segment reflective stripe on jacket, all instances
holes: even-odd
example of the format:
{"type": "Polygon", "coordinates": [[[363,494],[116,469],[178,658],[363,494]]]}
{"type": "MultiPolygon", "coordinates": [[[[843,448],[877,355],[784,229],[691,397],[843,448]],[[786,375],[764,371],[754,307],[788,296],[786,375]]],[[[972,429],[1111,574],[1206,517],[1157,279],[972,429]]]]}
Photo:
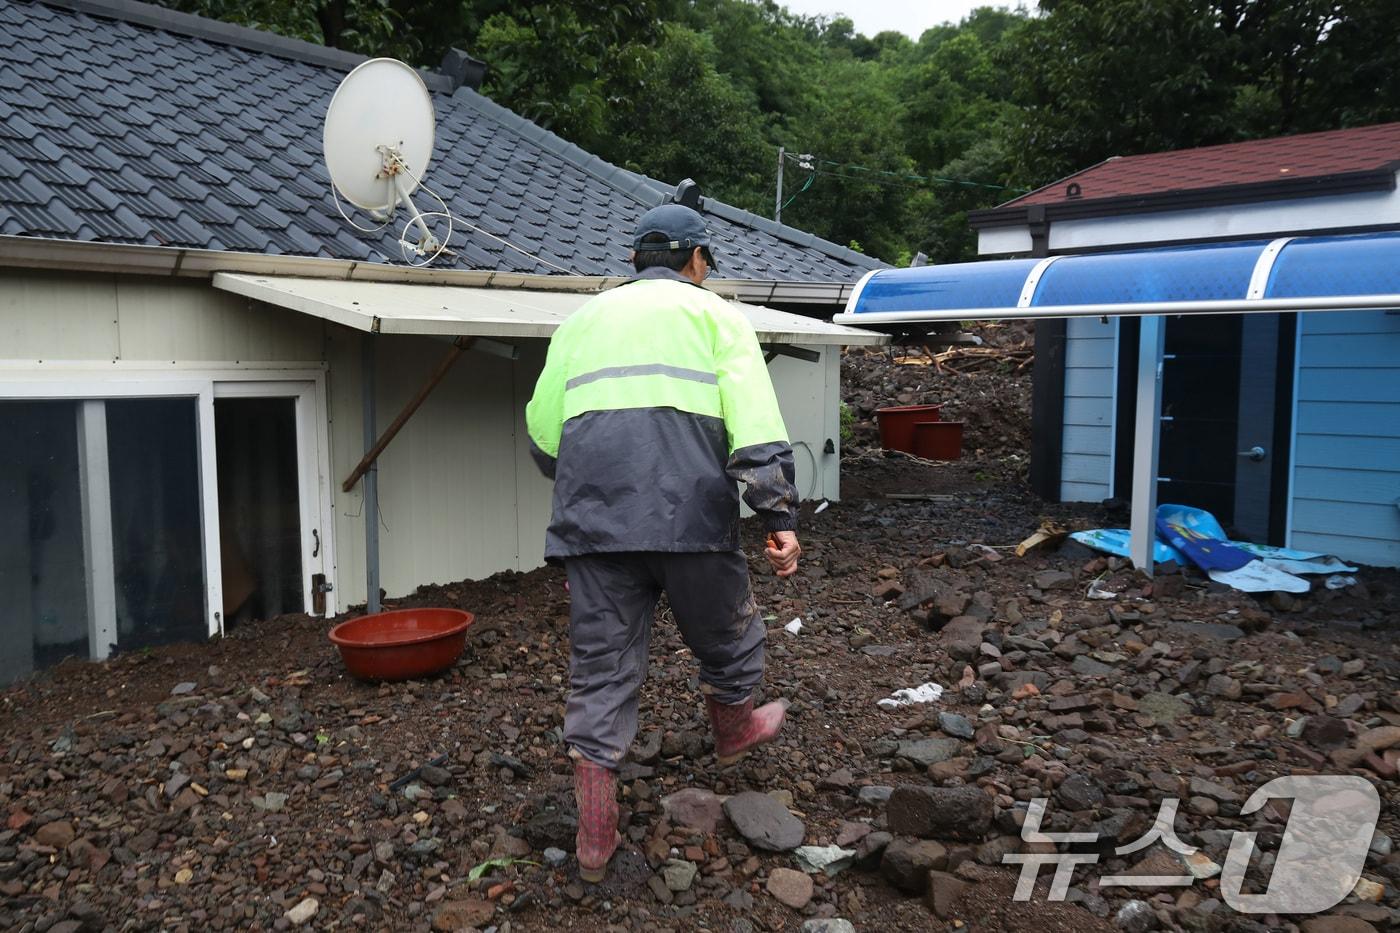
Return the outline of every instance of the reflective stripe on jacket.
{"type": "Polygon", "coordinates": [[[551,340],[546,363],[526,412],[532,448],[543,471],[555,479],[552,518],[547,535],[546,558],[619,551],[720,551],[738,548],[738,480],[747,483],[744,498],[769,530],[795,530],[797,509],[792,453],[763,356],[751,325],[743,315],[718,296],[668,270],[652,268],[633,281],[593,298],[562,324],[551,340]]]}

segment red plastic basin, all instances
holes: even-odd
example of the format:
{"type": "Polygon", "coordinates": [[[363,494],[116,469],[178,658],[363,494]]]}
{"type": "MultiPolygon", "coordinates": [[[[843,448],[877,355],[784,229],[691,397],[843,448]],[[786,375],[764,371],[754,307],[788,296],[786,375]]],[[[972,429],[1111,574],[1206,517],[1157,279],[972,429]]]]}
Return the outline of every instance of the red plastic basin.
{"type": "Polygon", "coordinates": [[[391,611],[359,617],[339,624],[329,632],[330,640],[337,645],[347,669],[357,678],[368,680],[402,680],[425,676],[448,668],[459,658],[464,648],[467,630],[474,621],[474,614],[462,610],[433,608],[416,608],[391,611]]]}
{"type": "Polygon", "coordinates": [[[913,427],[913,455],[930,460],[955,460],[961,457],[963,438],[963,422],[921,422],[913,427]]]}
{"type": "Polygon", "coordinates": [[[909,453],[915,453],[913,446],[913,434],[915,424],[940,421],[941,404],[898,406],[877,409],[875,413],[879,429],[881,447],[888,450],[897,450],[909,453]]]}

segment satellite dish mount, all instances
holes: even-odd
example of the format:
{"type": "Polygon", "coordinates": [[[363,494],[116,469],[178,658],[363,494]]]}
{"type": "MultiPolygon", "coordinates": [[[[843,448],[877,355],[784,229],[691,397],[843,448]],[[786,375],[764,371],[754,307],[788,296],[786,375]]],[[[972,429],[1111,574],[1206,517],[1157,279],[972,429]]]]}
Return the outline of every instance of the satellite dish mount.
{"type": "Polygon", "coordinates": [[[418,73],[401,61],[381,57],[360,64],[343,79],[328,108],[323,135],[324,156],[338,208],[341,199],[368,212],[380,225],[369,229],[352,221],[341,208],[342,217],[362,232],[376,232],[394,221],[401,204],[409,215],[398,237],[405,261],[413,265],[426,265],[443,254],[454,255],[446,248],[452,232],[452,218],[443,199],[422,183],[433,150],[435,115],[431,98],[418,73]],[[419,212],[411,196],[420,187],[440,203],[440,211],[419,212]]]}

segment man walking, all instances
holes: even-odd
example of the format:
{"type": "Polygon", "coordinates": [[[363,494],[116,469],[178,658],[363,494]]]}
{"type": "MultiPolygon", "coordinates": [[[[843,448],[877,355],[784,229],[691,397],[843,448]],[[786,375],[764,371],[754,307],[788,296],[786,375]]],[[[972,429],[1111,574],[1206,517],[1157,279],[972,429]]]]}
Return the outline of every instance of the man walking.
{"type": "Polygon", "coordinates": [[[638,693],[647,670],[651,620],[661,592],[666,592],[681,635],[696,658],[719,763],[728,764],[778,735],[787,707],[779,701],[754,709],[753,694],[764,672],[764,625],[751,594],[746,560],[738,546],[739,496],[735,481],[746,483],[744,498],[770,533],[765,554],[779,576],[794,574],[800,553],[792,453],[755,332],[742,313],[699,285],[715,265],[702,215],[680,204],[666,204],[645,213],[632,240],[636,279],[593,298],[556,330],[526,415],[535,460],[555,482],[545,557],[566,566],[571,596],[571,668],[564,736],[574,762],[579,821],[577,853],[582,878],[599,882],[618,843],[615,772],[637,732],[638,693]]]}

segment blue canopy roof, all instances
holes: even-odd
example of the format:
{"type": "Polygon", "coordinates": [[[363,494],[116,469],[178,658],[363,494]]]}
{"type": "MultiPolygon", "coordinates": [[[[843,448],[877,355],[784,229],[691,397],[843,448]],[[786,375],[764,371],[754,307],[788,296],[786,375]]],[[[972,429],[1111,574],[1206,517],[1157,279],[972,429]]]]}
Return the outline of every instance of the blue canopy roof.
{"type": "Polygon", "coordinates": [[[1244,312],[1369,307],[1400,307],[1400,231],[1361,235],[1290,238],[1059,256],[1042,259],[1014,259],[874,271],[864,278],[837,322],[866,327],[892,327],[921,322],[986,318],[1244,312]]]}

